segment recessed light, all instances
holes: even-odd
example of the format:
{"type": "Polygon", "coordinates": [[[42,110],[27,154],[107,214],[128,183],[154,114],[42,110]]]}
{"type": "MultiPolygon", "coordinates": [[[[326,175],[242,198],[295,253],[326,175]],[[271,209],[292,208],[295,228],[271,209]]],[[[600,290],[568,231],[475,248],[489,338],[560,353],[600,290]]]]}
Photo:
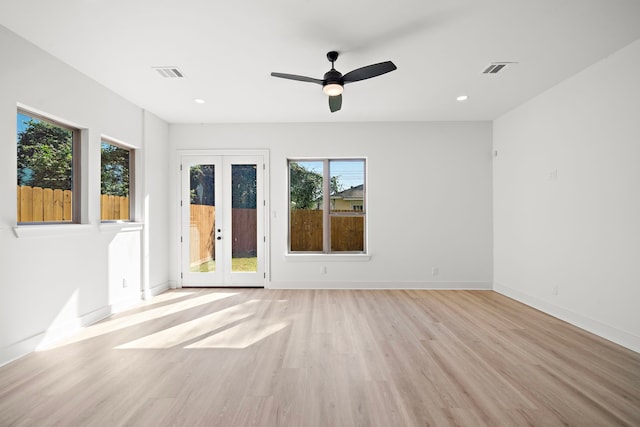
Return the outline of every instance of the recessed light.
{"type": "Polygon", "coordinates": [[[466,95],[461,95],[456,98],[457,101],[464,101],[468,100],[468,96],[466,95]]]}
{"type": "Polygon", "coordinates": [[[207,102],[205,100],[200,98],[196,98],[195,100],[194,98],[194,102],[199,104],[203,104],[207,102]]]}

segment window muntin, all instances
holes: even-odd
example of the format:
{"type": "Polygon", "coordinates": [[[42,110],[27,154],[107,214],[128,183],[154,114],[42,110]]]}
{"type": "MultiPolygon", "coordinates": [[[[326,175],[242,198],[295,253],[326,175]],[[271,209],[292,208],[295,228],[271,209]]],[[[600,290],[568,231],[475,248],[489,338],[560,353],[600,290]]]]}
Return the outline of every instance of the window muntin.
{"type": "Polygon", "coordinates": [[[289,160],[289,253],[366,253],[366,211],[365,174],[366,164],[364,159],[342,159],[302,160],[289,160]]]}
{"type": "Polygon", "coordinates": [[[17,223],[79,223],[80,201],[80,130],[18,108],[17,115],[17,223]]]}
{"type": "Polygon", "coordinates": [[[101,194],[100,198],[101,214],[101,221],[129,221],[132,219],[133,193],[133,178],[134,150],[128,148],[108,140],[101,140],[101,194]]]}

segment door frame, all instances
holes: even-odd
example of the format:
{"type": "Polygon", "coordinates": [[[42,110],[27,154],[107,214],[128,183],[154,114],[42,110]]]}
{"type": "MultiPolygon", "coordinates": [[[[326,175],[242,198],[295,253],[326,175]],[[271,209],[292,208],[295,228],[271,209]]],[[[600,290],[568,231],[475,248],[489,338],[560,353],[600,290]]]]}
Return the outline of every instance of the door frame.
{"type": "Polygon", "coordinates": [[[182,288],[183,284],[182,269],[182,208],[181,204],[182,194],[182,172],[180,167],[183,157],[188,156],[262,156],[263,162],[263,174],[264,222],[263,226],[264,234],[264,288],[268,289],[270,285],[270,199],[269,189],[270,189],[269,179],[270,175],[269,170],[270,165],[269,150],[265,149],[183,149],[176,150],[175,165],[175,177],[177,185],[175,209],[176,215],[176,223],[174,239],[174,243],[176,258],[175,263],[177,275],[176,284],[176,288],[182,288]]]}

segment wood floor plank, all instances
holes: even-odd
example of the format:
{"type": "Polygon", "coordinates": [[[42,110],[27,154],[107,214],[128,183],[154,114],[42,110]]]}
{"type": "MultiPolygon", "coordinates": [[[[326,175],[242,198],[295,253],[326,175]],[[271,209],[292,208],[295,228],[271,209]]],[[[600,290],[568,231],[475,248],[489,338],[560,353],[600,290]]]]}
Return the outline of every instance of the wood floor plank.
{"type": "Polygon", "coordinates": [[[491,291],[345,290],[183,289],[167,292],[153,300],[91,326],[72,337],[0,368],[0,426],[291,426],[591,426],[640,426],[640,355],[491,291]]]}

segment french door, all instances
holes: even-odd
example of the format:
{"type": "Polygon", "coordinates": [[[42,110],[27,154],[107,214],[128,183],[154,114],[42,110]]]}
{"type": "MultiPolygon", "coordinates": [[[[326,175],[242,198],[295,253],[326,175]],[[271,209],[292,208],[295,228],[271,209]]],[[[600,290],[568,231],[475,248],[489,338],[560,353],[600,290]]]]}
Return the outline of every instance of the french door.
{"type": "Polygon", "coordinates": [[[263,184],[264,178],[264,160],[262,156],[234,155],[182,155],[181,160],[181,266],[182,286],[265,286],[265,229],[263,184]]]}

